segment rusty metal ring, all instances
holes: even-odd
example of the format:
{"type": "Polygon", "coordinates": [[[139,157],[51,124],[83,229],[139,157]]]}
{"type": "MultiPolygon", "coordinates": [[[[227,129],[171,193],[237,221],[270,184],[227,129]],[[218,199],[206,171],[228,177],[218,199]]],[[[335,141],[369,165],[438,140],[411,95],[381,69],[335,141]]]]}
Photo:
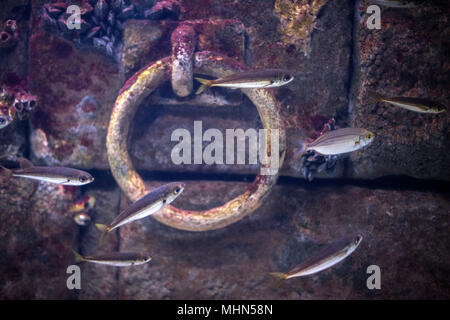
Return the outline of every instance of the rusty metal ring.
{"type": "MultiPolygon", "coordinates": [[[[245,192],[221,206],[203,211],[191,211],[179,209],[170,205],[152,215],[158,221],[174,228],[191,231],[204,231],[218,229],[234,223],[255,210],[260,206],[263,199],[275,184],[278,177],[278,169],[282,166],[285,153],[285,130],[279,114],[279,105],[271,92],[266,89],[242,89],[244,93],[255,105],[261,118],[263,127],[268,133],[272,129],[278,130],[279,136],[279,164],[273,175],[264,175],[261,171],[263,167],[270,167],[270,162],[260,166],[260,172],[253,183],[245,192]]],[[[170,79],[172,62],[171,57],[166,57],[143,68],[130,78],[120,91],[111,115],[106,142],[107,152],[110,168],[117,183],[131,201],[135,201],[150,191],[135,169],[128,153],[127,143],[130,126],[135,113],[142,101],[146,97],[164,82],[170,79]]],[[[194,72],[219,77],[244,70],[245,66],[230,58],[204,51],[195,53],[194,64],[194,72]]],[[[266,138],[265,158],[270,159],[270,139],[266,138]]]]}

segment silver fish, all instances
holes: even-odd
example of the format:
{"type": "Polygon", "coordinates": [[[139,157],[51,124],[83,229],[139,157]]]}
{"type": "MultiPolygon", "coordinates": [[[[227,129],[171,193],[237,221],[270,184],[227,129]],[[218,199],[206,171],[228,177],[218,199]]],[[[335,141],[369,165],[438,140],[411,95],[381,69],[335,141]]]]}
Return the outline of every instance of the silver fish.
{"type": "Polygon", "coordinates": [[[184,191],[185,184],[181,182],[174,182],[172,183],[166,184],[156,188],[135,202],[122,212],[108,225],[100,224],[96,224],[98,229],[103,232],[100,239],[99,244],[102,245],[105,237],[108,233],[117,228],[133,221],[142,219],[156,212],[172,202],[184,191]]]}
{"type": "Polygon", "coordinates": [[[150,261],[152,258],[151,256],[147,256],[132,252],[117,252],[106,254],[101,254],[93,256],[87,256],[85,257],[73,250],[72,250],[75,256],[76,262],[88,262],[105,265],[120,267],[124,267],[144,264],[150,261]]]}
{"type": "Polygon", "coordinates": [[[32,167],[30,168],[13,170],[12,177],[18,177],[31,179],[64,185],[78,186],[87,184],[93,182],[94,178],[87,172],[75,169],[63,167],[32,167]]]}
{"type": "Polygon", "coordinates": [[[302,144],[301,148],[298,154],[302,155],[309,150],[313,150],[322,155],[334,155],[346,153],[358,150],[371,143],[375,136],[373,133],[365,129],[359,128],[344,128],[327,132],[312,142],[302,144]]]}
{"type": "Polygon", "coordinates": [[[446,111],[446,107],[442,104],[428,99],[409,97],[386,97],[373,91],[369,90],[368,93],[370,98],[378,102],[384,102],[392,104],[401,108],[420,113],[430,113],[434,114],[441,113],[446,111]]]}
{"type": "Polygon", "coordinates": [[[275,69],[267,69],[263,70],[259,70],[238,73],[214,80],[209,80],[196,77],[195,79],[203,85],[197,90],[196,94],[199,94],[211,87],[217,86],[235,89],[240,88],[266,88],[277,87],[285,85],[292,81],[294,77],[293,73],[287,70],[275,69]]]}
{"type": "Polygon", "coordinates": [[[85,185],[94,181],[94,178],[87,172],[71,168],[63,167],[44,167],[34,166],[27,160],[22,160],[21,163],[22,169],[8,169],[2,166],[0,166],[3,170],[7,172],[13,177],[25,178],[35,180],[48,182],[57,184],[75,186],[85,185]]]}
{"type": "Polygon", "coordinates": [[[270,274],[275,277],[283,280],[296,277],[311,275],[329,268],[343,260],[348,256],[355,251],[363,239],[362,235],[359,234],[355,237],[346,237],[333,244],[328,246],[312,257],[308,259],[292,270],[286,273],[275,272],[270,274]]]}

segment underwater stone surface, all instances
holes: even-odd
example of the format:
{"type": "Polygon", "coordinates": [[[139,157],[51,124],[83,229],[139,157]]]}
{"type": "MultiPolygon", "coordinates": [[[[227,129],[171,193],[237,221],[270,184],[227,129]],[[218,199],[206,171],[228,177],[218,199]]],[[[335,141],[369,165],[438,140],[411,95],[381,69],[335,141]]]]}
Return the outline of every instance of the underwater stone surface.
{"type": "MultiPolygon", "coordinates": [[[[27,65],[28,23],[28,18],[27,9],[29,4],[29,0],[5,0],[0,2],[0,22],[3,26],[3,22],[8,19],[15,19],[17,23],[19,35],[18,41],[15,46],[6,48],[0,48],[0,91],[4,85],[17,86],[27,90],[27,65]]],[[[0,160],[16,161],[18,156],[23,156],[26,148],[26,120],[20,122],[17,118],[8,126],[0,130],[0,160]]]]}
{"type": "Polygon", "coordinates": [[[26,148],[26,130],[25,126],[24,121],[20,121],[16,120],[8,126],[0,130],[0,160],[5,161],[17,161],[18,157],[23,156],[26,148]]]}
{"type": "Polygon", "coordinates": [[[427,1],[425,7],[410,9],[383,9],[381,13],[381,30],[369,30],[366,25],[368,15],[365,11],[367,7],[363,1],[359,9],[361,14],[355,35],[356,46],[355,75],[353,81],[353,107],[351,115],[353,126],[363,127],[374,132],[376,137],[372,145],[363,152],[351,155],[352,165],[347,176],[354,178],[372,178],[386,175],[403,174],[418,178],[450,180],[450,131],[449,123],[450,115],[448,111],[440,114],[420,114],[384,103],[375,103],[369,100],[366,90],[370,89],[389,96],[405,96],[429,98],[450,107],[450,97],[447,92],[450,85],[450,64],[446,60],[450,47],[448,40],[450,35],[450,26],[448,22],[448,2],[427,1]]]}
{"type": "MultiPolygon", "coordinates": [[[[420,178],[447,179],[450,174],[448,154],[448,114],[432,115],[421,115],[383,104],[368,103],[364,90],[369,87],[387,94],[419,94],[445,100],[444,91],[448,83],[447,64],[439,60],[448,46],[447,42],[438,43],[449,30],[441,13],[434,31],[428,17],[437,13],[434,8],[420,11],[383,9],[383,29],[373,31],[365,28],[366,15],[360,19],[355,38],[358,43],[354,56],[361,61],[354,66],[352,109],[348,115],[348,101],[352,32],[352,1],[316,1],[319,11],[311,9],[315,16],[309,36],[309,56],[299,46],[280,34],[281,18],[276,15],[273,1],[247,1],[238,3],[227,1],[194,5],[188,1],[180,1],[182,20],[234,18],[244,24],[247,36],[246,42],[238,21],[230,25],[229,31],[219,34],[220,27],[228,25],[223,21],[209,31],[205,21],[195,22],[206,36],[199,37],[199,49],[209,48],[234,55],[253,68],[268,67],[279,67],[297,71],[298,77],[294,82],[275,91],[283,107],[281,111],[287,130],[288,150],[282,175],[301,177],[302,173],[295,155],[300,141],[315,137],[327,120],[334,117],[338,128],[350,125],[364,127],[375,132],[377,137],[371,146],[353,155],[344,176],[355,178],[373,178],[386,175],[403,174],[420,178]],[[410,17],[421,21],[418,25],[408,21],[410,17]],[[427,40],[433,43],[432,50],[428,50],[427,40]]],[[[83,168],[108,169],[105,151],[105,136],[111,109],[120,88],[126,78],[121,72],[129,74],[148,62],[170,54],[170,32],[181,22],[169,21],[129,20],[126,24],[121,68],[102,53],[76,49],[71,42],[46,34],[39,26],[40,1],[33,7],[32,36],[30,40],[30,78],[40,100],[40,106],[34,118],[31,135],[33,160],[48,164],[70,164],[83,168]],[[65,87],[52,86],[55,80],[65,87]]],[[[151,140],[152,148],[139,149],[137,168],[147,170],[173,169],[167,140],[151,140]],[[151,157],[164,151],[167,156],[151,157]]],[[[254,173],[258,170],[250,166],[200,166],[196,166],[185,170],[209,172],[254,173]]],[[[205,119],[212,111],[208,109],[188,109],[186,120],[174,115],[182,123],[205,119]]],[[[163,128],[137,127],[141,140],[131,141],[135,150],[157,131],[163,128]]],[[[234,123],[232,128],[243,127],[255,121],[255,112],[247,107],[248,113],[242,113],[242,119],[251,119],[234,123]]],[[[341,161],[333,177],[342,177],[344,169],[341,161]]],[[[223,108],[224,114],[235,115],[235,109],[223,108]]],[[[174,128],[178,123],[165,123],[161,126],[174,128]]],[[[233,106],[242,95],[232,98],[233,106]]],[[[283,1],[277,1],[277,8],[281,8],[283,1]]],[[[310,20],[298,17],[302,23],[310,20]]],[[[168,128],[164,135],[171,136],[168,128]]]]}
{"type": "MultiPolygon", "coordinates": [[[[289,148],[282,174],[293,176],[302,176],[297,159],[293,156],[300,142],[308,137],[315,137],[329,118],[336,117],[342,126],[346,120],[342,115],[347,109],[347,83],[348,75],[351,29],[351,7],[347,2],[329,1],[320,11],[320,17],[315,22],[318,26],[333,28],[333,37],[322,31],[314,29],[311,34],[311,56],[305,57],[301,49],[281,41],[281,37],[272,26],[280,23],[277,17],[268,13],[274,10],[272,2],[258,2],[258,10],[254,11],[255,2],[229,4],[225,1],[221,5],[201,7],[207,11],[191,10],[190,3],[182,3],[184,19],[195,20],[193,24],[199,33],[197,50],[210,49],[231,55],[255,68],[270,67],[280,67],[299,71],[299,79],[288,86],[277,91],[277,95],[283,106],[282,115],[286,125],[289,148]],[[248,50],[244,50],[244,37],[242,26],[238,21],[243,21],[248,37],[248,50]],[[205,18],[222,19],[210,26],[205,18]],[[241,14],[250,10],[251,16],[241,14]],[[234,16],[239,20],[225,20],[234,16]],[[274,20],[268,24],[267,18],[274,20]]],[[[42,106],[34,117],[31,138],[34,159],[47,164],[69,164],[84,168],[108,169],[104,143],[110,111],[124,78],[111,59],[99,53],[76,49],[71,42],[48,34],[39,27],[36,17],[30,42],[30,77],[37,95],[42,97],[42,106]],[[54,81],[63,84],[62,88],[53,86],[54,81]],[[85,115],[83,109],[90,109],[85,115]]],[[[123,70],[127,75],[151,61],[170,54],[170,33],[180,22],[172,21],[128,20],[125,25],[124,47],[121,58],[123,70]]],[[[136,128],[140,139],[131,141],[131,149],[140,151],[133,157],[139,159],[136,164],[138,169],[152,170],[175,169],[170,156],[171,149],[165,139],[151,139],[152,148],[137,148],[143,144],[147,144],[155,130],[161,133],[161,129],[178,126],[178,122],[170,123],[164,119],[159,129],[144,125],[136,128]],[[163,150],[166,156],[154,157],[155,152],[161,154],[163,150]]],[[[256,166],[202,166],[182,169],[195,171],[241,173],[257,173],[256,166]]],[[[250,123],[260,122],[256,112],[250,108],[242,108],[250,112],[239,112],[241,119],[226,127],[220,118],[214,128],[245,128],[250,123]]],[[[189,118],[181,119],[179,123],[193,123],[192,119],[199,120],[208,119],[211,109],[189,109],[184,113],[189,118]]],[[[237,109],[225,107],[219,112],[226,118],[235,116],[237,109]]],[[[234,105],[242,95],[233,92],[229,102],[234,105]]],[[[342,168],[338,168],[334,177],[341,176],[342,168]]],[[[33,11],[35,17],[41,12],[37,6],[33,11]]],[[[179,111],[173,110],[174,117],[167,118],[177,119],[179,111]]],[[[170,137],[171,131],[166,129],[164,135],[170,137]]]]}
{"type": "MultiPolygon", "coordinates": [[[[232,172],[245,173],[257,173],[259,166],[248,164],[240,165],[236,164],[232,165],[225,164],[226,153],[225,148],[226,139],[225,130],[229,128],[240,128],[245,129],[262,127],[258,122],[259,117],[255,107],[251,106],[229,107],[205,108],[208,112],[204,112],[198,107],[173,107],[153,108],[148,105],[144,104],[137,113],[135,119],[135,126],[133,131],[129,151],[134,163],[137,168],[160,171],[191,172],[209,172],[228,173],[232,172]],[[179,144],[178,140],[171,142],[171,133],[178,129],[185,129],[189,131],[191,136],[191,146],[194,147],[194,121],[202,121],[202,133],[211,128],[219,129],[223,135],[224,151],[223,164],[203,165],[193,164],[193,152],[191,159],[191,164],[173,164],[171,157],[172,149],[179,144]],[[204,113],[200,117],[197,113],[204,113]],[[232,115],[227,109],[232,110],[232,115]]],[[[210,143],[204,142],[203,147],[210,143]]]]}
{"type": "MultiPolygon", "coordinates": [[[[204,5],[195,4],[185,1],[182,5],[184,19],[225,18],[235,18],[243,22],[248,38],[245,59],[246,64],[253,68],[275,67],[298,71],[298,78],[287,86],[275,90],[278,99],[282,105],[281,113],[287,129],[287,142],[288,150],[282,175],[302,177],[298,159],[294,157],[300,141],[315,137],[329,119],[335,117],[340,126],[345,126],[347,120],[350,56],[352,24],[351,17],[353,8],[350,1],[329,1],[320,11],[320,16],[315,23],[323,30],[332,30],[331,34],[325,31],[313,30],[311,34],[311,55],[306,58],[301,49],[282,41],[282,37],[274,26],[278,26],[280,22],[274,13],[273,1],[215,2],[205,1],[204,5]]],[[[170,143],[170,136],[173,130],[162,131],[165,127],[174,128],[179,122],[193,126],[193,120],[206,120],[217,112],[208,108],[187,108],[180,103],[180,108],[188,110],[170,109],[170,114],[163,112],[158,114],[164,119],[157,120],[150,126],[138,126],[136,138],[131,140],[136,145],[130,149],[134,159],[147,159],[135,162],[138,169],[157,170],[168,168],[178,171],[179,167],[172,164],[169,153],[176,143],[170,143]],[[137,147],[150,143],[152,148],[137,147]],[[159,139],[148,139],[155,136],[156,131],[159,139]],[[168,119],[177,120],[173,124],[168,119]]],[[[127,26],[130,33],[128,45],[126,36],[124,49],[128,46],[132,49],[123,51],[122,61],[135,61],[137,56],[150,54],[144,52],[138,55],[139,48],[149,48],[146,44],[133,39],[134,29],[149,28],[145,33],[150,42],[155,41],[160,44],[163,32],[150,21],[128,21],[127,26]]],[[[254,107],[246,100],[237,113],[236,108],[224,106],[220,111],[221,117],[234,119],[238,113],[240,120],[233,122],[231,126],[224,126],[224,121],[218,118],[214,128],[247,128],[248,124],[259,123],[259,117],[254,107]]],[[[258,168],[249,166],[184,166],[183,170],[200,172],[256,173],[258,168]]],[[[341,163],[332,177],[343,176],[341,163]]],[[[143,61],[135,63],[140,67],[144,65],[143,61]]],[[[157,54],[161,58],[161,54],[157,51],[151,54],[157,54]]],[[[123,63],[124,68],[130,63],[123,63]]]]}
{"type": "Polygon", "coordinates": [[[71,249],[76,240],[77,226],[66,212],[76,198],[77,192],[74,187],[64,187],[52,184],[40,183],[34,193],[32,193],[33,185],[28,179],[13,178],[6,185],[0,186],[0,299],[76,299],[75,292],[67,289],[66,282],[68,275],[66,271],[68,266],[73,264],[73,255],[71,249]]]}
{"type": "Polygon", "coordinates": [[[0,84],[8,83],[12,85],[17,84],[26,79],[27,73],[27,49],[29,28],[28,19],[30,0],[3,0],[0,4],[0,20],[1,24],[8,19],[12,19],[16,20],[19,34],[18,40],[16,45],[11,47],[5,48],[0,47],[0,84]]]}
{"type": "Polygon", "coordinates": [[[31,145],[33,156],[37,161],[52,165],[70,165],[88,169],[90,168],[107,169],[108,165],[106,158],[106,134],[111,110],[123,81],[116,65],[112,59],[93,51],[81,51],[75,48],[73,44],[67,40],[51,35],[36,27],[30,39],[30,77],[32,85],[32,90],[39,99],[40,106],[33,116],[32,120],[31,145]]]}
{"type": "MultiPolygon", "coordinates": [[[[448,243],[442,240],[447,238],[450,204],[448,193],[435,193],[426,191],[369,189],[355,186],[327,187],[277,186],[261,208],[242,220],[226,228],[208,232],[184,232],[167,227],[150,218],[124,226],[120,230],[120,249],[124,251],[132,249],[150,253],[154,259],[143,266],[120,269],[120,299],[407,299],[448,299],[450,295],[447,278],[450,269],[448,243]],[[309,277],[288,280],[280,288],[267,274],[274,271],[288,271],[313,254],[324,245],[331,243],[347,235],[362,233],[365,239],[353,254],[341,263],[328,270],[309,277]],[[366,268],[374,264],[381,267],[381,290],[369,290],[366,286],[367,277],[366,268]]],[[[184,209],[205,209],[222,204],[243,191],[248,184],[236,182],[194,182],[188,181],[184,193],[172,204],[184,209]]],[[[151,182],[152,187],[162,184],[151,182]]]]}
{"type": "Polygon", "coordinates": [[[124,43],[121,58],[121,65],[125,74],[129,77],[135,72],[149,63],[171,55],[171,34],[179,25],[190,25],[196,33],[197,40],[196,47],[196,51],[201,51],[208,50],[227,55],[236,59],[242,62],[245,54],[245,27],[239,20],[231,19],[225,19],[209,20],[204,17],[205,19],[178,22],[174,21],[128,20],[124,26],[124,43]]]}

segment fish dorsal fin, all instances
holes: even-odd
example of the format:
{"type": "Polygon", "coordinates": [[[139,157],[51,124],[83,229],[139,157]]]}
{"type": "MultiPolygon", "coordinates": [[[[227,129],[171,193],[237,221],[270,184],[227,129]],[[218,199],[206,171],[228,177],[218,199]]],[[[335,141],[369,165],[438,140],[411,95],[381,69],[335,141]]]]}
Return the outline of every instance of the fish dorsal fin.
{"type": "Polygon", "coordinates": [[[20,168],[23,169],[34,167],[33,163],[29,160],[25,158],[21,157],[18,160],[20,168]]]}

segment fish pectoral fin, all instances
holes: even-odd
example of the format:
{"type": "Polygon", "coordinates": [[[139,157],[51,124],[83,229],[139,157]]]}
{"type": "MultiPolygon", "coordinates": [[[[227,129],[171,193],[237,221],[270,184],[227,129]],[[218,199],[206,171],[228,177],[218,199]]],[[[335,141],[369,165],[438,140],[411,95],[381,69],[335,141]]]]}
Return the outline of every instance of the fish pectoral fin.
{"type": "Polygon", "coordinates": [[[308,150],[308,146],[310,146],[305,142],[300,142],[299,145],[299,150],[294,154],[294,158],[296,159],[300,159],[308,150]]]}
{"type": "Polygon", "coordinates": [[[25,158],[21,157],[18,160],[20,168],[24,169],[34,167],[34,164],[29,160],[25,158]]]}

